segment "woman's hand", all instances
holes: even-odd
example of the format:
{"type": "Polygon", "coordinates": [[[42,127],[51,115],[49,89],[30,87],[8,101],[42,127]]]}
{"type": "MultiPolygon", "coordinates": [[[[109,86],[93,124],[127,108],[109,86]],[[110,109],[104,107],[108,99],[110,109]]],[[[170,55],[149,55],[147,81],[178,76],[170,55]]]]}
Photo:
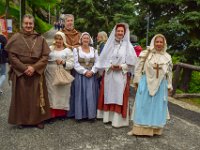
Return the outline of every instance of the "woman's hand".
{"type": "Polygon", "coordinates": [[[60,59],[57,59],[56,61],[57,65],[63,64],[62,65],[64,64],[64,60],[60,59]]]}
{"type": "Polygon", "coordinates": [[[138,83],[134,83],[134,89],[136,93],[138,88],[138,83]]]}
{"type": "Polygon", "coordinates": [[[85,74],[85,76],[89,78],[93,76],[94,73],[91,71],[87,71],[85,74]]]}
{"type": "Polygon", "coordinates": [[[168,89],[168,96],[171,96],[172,94],[173,89],[172,91],[172,89],[168,89]]]}
{"type": "Polygon", "coordinates": [[[122,70],[122,67],[119,65],[111,65],[111,69],[114,71],[118,71],[122,70]]]}

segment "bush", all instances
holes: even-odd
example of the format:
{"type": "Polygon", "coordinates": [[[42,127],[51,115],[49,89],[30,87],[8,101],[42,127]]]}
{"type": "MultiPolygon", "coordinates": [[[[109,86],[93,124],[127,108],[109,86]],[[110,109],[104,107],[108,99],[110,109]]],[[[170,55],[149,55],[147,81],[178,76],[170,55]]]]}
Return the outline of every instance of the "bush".
{"type": "Polygon", "coordinates": [[[200,93],[200,72],[194,71],[193,71],[191,80],[189,84],[189,93],[200,93]]]}

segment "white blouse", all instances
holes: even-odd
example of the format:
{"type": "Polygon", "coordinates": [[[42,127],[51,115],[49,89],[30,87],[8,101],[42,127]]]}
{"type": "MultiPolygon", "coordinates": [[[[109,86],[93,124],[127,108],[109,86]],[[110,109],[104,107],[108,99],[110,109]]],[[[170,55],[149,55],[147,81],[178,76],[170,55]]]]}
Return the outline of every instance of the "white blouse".
{"type": "Polygon", "coordinates": [[[80,65],[79,60],[78,62],[78,55],[80,56],[79,57],[86,59],[93,58],[95,58],[95,62],[91,70],[94,74],[95,73],[97,72],[96,63],[98,59],[98,51],[96,50],[92,47],[90,47],[90,51],[89,53],[85,53],[82,49],[81,46],[78,47],[79,51],[79,55],[77,51],[77,48],[74,48],[73,52],[74,54],[75,64],[74,68],[79,74],[83,74],[84,75],[87,71],[91,71],[87,69],[80,65]]]}
{"type": "Polygon", "coordinates": [[[57,60],[58,59],[63,59],[61,60],[65,61],[65,69],[70,70],[74,67],[74,60],[73,53],[70,49],[66,48],[63,50],[51,50],[50,54],[49,55],[48,62],[52,62],[57,60]]]}

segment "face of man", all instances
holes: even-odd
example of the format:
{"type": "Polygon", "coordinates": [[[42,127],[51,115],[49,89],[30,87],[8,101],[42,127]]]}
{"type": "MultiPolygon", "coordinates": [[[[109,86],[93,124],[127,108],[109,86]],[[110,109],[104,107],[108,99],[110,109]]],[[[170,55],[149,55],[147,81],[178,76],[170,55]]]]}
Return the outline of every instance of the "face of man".
{"type": "Polygon", "coordinates": [[[65,26],[66,28],[71,30],[72,28],[73,30],[74,21],[72,17],[67,17],[65,21],[65,26]]]}
{"type": "Polygon", "coordinates": [[[24,31],[29,33],[33,32],[34,28],[34,22],[32,18],[25,17],[23,20],[23,22],[22,26],[24,30],[24,31]]]}
{"type": "Polygon", "coordinates": [[[157,51],[161,51],[164,47],[164,39],[161,37],[156,37],[155,41],[154,46],[157,51]]]}
{"type": "Polygon", "coordinates": [[[118,40],[122,40],[124,36],[124,28],[122,27],[118,27],[116,30],[116,37],[118,40]]]}

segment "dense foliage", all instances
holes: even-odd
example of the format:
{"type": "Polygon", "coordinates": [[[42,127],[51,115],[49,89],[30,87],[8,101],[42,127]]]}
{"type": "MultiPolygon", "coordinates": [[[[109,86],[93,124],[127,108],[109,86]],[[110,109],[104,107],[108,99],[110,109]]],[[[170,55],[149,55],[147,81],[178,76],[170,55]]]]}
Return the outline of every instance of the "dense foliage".
{"type": "MultiPolygon", "coordinates": [[[[168,45],[168,51],[173,57],[174,63],[183,62],[191,64],[200,65],[200,10],[200,0],[132,0],[104,0],[100,1],[90,0],[77,0],[76,2],[69,0],[63,0],[62,5],[65,13],[71,13],[75,15],[75,22],[76,28],[80,30],[81,32],[86,31],[90,32],[94,38],[98,32],[103,30],[109,33],[113,27],[117,22],[125,22],[129,24],[131,32],[139,37],[139,42],[145,49],[146,45],[146,41],[149,44],[146,37],[147,31],[147,18],[149,18],[149,26],[148,39],[151,39],[155,34],[160,33],[164,34],[166,36],[168,45]]],[[[190,74],[185,73],[189,70],[185,69],[182,75],[181,83],[180,87],[185,89],[186,92],[189,86],[184,84],[190,82],[190,78],[192,77],[191,82],[194,83],[194,79],[197,76],[196,73],[190,74]]],[[[191,91],[191,87],[188,91],[192,92],[200,92],[198,88],[195,88],[191,91]]],[[[194,84],[191,86],[199,86],[194,84]]]]}
{"type": "Polygon", "coordinates": [[[172,54],[178,53],[182,62],[186,62],[192,64],[200,62],[200,20],[200,12],[197,10],[200,10],[200,0],[150,0],[152,1],[146,0],[104,0],[100,1],[90,0],[77,0],[76,2],[69,0],[64,0],[62,3],[63,8],[65,13],[71,13],[75,15],[76,21],[75,19],[76,27],[81,31],[86,31],[90,32],[94,37],[98,31],[105,30],[106,32],[110,32],[116,22],[127,22],[130,26],[131,31],[137,35],[138,35],[141,44],[145,47],[146,39],[146,32],[147,24],[146,17],[149,16],[150,20],[149,27],[150,25],[149,35],[150,39],[155,33],[160,33],[164,34],[167,38],[169,46],[169,52],[172,54]]]}

